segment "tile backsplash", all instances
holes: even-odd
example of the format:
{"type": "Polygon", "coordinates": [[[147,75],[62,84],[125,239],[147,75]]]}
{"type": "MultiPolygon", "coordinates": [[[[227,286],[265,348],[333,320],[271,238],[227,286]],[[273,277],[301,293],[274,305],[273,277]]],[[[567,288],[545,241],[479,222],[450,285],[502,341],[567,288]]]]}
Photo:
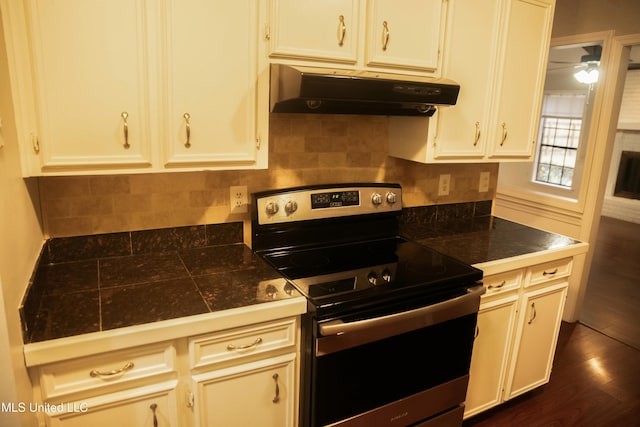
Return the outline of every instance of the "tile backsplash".
{"type": "Polygon", "coordinates": [[[43,221],[47,237],[76,236],[195,225],[245,221],[249,219],[249,214],[230,214],[229,199],[229,185],[245,185],[249,193],[274,188],[323,183],[376,181],[397,182],[403,186],[403,206],[410,207],[490,200],[494,199],[498,170],[498,164],[448,164],[426,165],[394,158],[388,156],[388,118],[381,116],[354,116],[277,114],[270,117],[269,169],[252,171],[210,171],[92,176],[45,177],[39,178],[43,221]],[[447,197],[437,197],[438,178],[440,174],[451,174],[451,191],[447,197]],[[491,173],[489,192],[478,193],[479,174],[486,171],[491,173]]]}

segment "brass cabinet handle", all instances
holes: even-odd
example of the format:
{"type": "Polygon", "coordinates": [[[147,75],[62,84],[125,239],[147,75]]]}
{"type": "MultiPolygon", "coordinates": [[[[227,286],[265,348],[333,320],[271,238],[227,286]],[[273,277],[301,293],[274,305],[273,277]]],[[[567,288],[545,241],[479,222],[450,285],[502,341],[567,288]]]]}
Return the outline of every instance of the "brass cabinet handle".
{"type": "Polygon", "coordinates": [[[488,289],[499,289],[503,287],[506,283],[506,280],[504,280],[498,285],[490,285],[489,284],[488,289]]]}
{"type": "Polygon", "coordinates": [[[191,133],[190,126],[190,114],[185,112],[183,116],[185,120],[186,132],[186,140],[185,144],[184,144],[186,148],[190,148],[191,147],[190,138],[191,133]]]}
{"type": "Polygon", "coordinates": [[[382,43],[382,50],[386,52],[388,45],[390,37],[390,33],[387,21],[383,21],[382,43]]]}
{"type": "Polygon", "coordinates": [[[543,276],[545,276],[552,275],[550,276],[557,274],[558,270],[558,268],[556,268],[552,271],[548,272],[546,270],[543,272],[543,276]]]}
{"type": "Polygon", "coordinates": [[[122,368],[114,370],[104,372],[102,371],[94,370],[90,371],[89,375],[92,377],[107,377],[117,375],[134,368],[134,363],[132,362],[127,362],[122,368]]]}
{"type": "Polygon", "coordinates": [[[124,148],[126,149],[130,148],[129,139],[128,118],[128,114],[127,112],[123,112],[122,111],[121,116],[123,120],[124,143],[124,148]]]}
{"type": "Polygon", "coordinates": [[[532,312],[531,316],[528,322],[529,326],[534,321],[537,316],[537,312],[535,306],[535,302],[534,302],[531,304],[532,312]]]}
{"type": "Polygon", "coordinates": [[[275,395],[273,399],[272,400],[273,403],[278,403],[280,400],[280,391],[278,382],[279,376],[276,372],[272,377],[274,379],[275,383],[275,395]]]}
{"type": "Polygon", "coordinates": [[[253,343],[245,345],[241,345],[237,346],[232,344],[227,345],[227,350],[231,351],[236,350],[245,350],[256,346],[262,342],[262,338],[257,338],[253,343]]]}
{"type": "Polygon", "coordinates": [[[339,15],[338,36],[338,44],[339,46],[343,46],[346,34],[346,26],[343,15],[339,15]]]}
{"type": "Polygon", "coordinates": [[[504,121],[501,126],[502,126],[502,139],[500,145],[501,146],[503,146],[507,138],[508,134],[506,127],[506,123],[504,121]]]}
{"type": "Polygon", "coordinates": [[[477,120],[477,122],[475,122],[475,134],[473,146],[477,146],[478,143],[481,135],[480,128],[480,124],[477,120]]]}
{"type": "Polygon", "coordinates": [[[152,410],[153,416],[153,427],[158,427],[158,423],[156,414],[157,404],[154,403],[150,405],[150,409],[152,410]]]}

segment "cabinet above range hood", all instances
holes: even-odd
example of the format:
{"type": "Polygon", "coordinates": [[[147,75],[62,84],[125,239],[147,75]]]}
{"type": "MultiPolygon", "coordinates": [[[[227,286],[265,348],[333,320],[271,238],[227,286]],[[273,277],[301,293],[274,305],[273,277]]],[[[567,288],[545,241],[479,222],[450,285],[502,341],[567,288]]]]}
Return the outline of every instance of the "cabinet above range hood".
{"type": "Polygon", "coordinates": [[[270,87],[270,111],[276,113],[356,114],[368,115],[413,116],[432,116],[436,110],[436,106],[456,104],[460,86],[451,80],[365,71],[354,71],[312,67],[292,66],[281,64],[271,64],[270,87]]]}

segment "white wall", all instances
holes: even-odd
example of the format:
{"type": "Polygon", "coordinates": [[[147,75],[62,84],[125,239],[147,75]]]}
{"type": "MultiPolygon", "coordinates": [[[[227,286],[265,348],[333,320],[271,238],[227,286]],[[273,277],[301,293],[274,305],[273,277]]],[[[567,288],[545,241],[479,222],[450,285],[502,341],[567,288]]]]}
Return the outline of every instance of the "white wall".
{"type": "MultiPolygon", "coordinates": [[[[21,178],[19,157],[8,73],[8,69],[3,32],[0,27],[0,117],[1,121],[0,134],[0,362],[3,378],[0,387],[0,402],[24,402],[28,404],[32,399],[31,385],[24,363],[22,352],[23,343],[18,309],[44,239],[39,219],[37,181],[25,181],[21,178]]],[[[14,412],[0,412],[0,427],[27,427],[36,425],[35,414],[14,412]]]]}

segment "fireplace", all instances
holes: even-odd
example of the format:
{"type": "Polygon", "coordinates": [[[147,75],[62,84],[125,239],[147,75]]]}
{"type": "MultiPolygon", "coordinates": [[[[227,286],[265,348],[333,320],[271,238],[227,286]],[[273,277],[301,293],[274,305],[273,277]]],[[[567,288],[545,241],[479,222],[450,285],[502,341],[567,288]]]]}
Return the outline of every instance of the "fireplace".
{"type": "Polygon", "coordinates": [[[615,197],[621,197],[631,199],[640,199],[640,152],[630,151],[622,151],[615,185],[614,194],[615,197]]]}

